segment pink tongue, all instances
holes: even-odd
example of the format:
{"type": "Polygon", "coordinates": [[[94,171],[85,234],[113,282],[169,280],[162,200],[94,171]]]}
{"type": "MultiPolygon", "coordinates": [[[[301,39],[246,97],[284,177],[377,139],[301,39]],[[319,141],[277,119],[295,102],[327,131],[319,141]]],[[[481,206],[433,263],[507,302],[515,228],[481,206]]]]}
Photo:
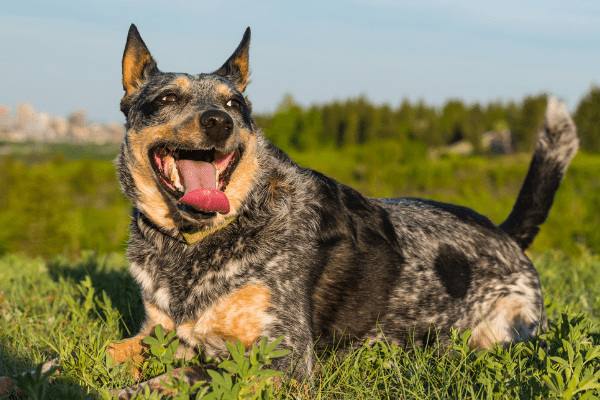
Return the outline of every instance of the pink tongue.
{"type": "Polygon", "coordinates": [[[178,161],[179,172],[183,178],[183,184],[185,188],[185,194],[179,201],[179,203],[188,205],[200,211],[207,212],[217,212],[225,214],[229,213],[230,209],[229,201],[224,193],[217,189],[216,169],[213,164],[201,161],[185,160],[178,161]]]}

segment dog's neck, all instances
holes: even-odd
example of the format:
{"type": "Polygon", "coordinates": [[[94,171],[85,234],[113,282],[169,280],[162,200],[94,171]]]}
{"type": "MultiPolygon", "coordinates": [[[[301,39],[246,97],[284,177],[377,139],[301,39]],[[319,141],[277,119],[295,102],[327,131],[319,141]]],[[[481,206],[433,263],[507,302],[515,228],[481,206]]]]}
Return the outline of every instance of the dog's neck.
{"type": "Polygon", "coordinates": [[[218,225],[210,228],[202,229],[193,229],[189,231],[184,232],[182,231],[180,232],[183,237],[188,244],[193,244],[209,235],[226,226],[237,218],[237,215],[227,218],[224,223],[218,225]]]}
{"type": "Polygon", "coordinates": [[[168,231],[166,232],[158,226],[140,210],[134,207],[133,214],[134,218],[133,222],[137,227],[142,236],[148,236],[152,232],[156,233],[161,232],[162,235],[170,236],[171,238],[190,245],[193,244],[225,227],[238,218],[237,214],[226,218],[223,222],[215,226],[204,228],[194,228],[184,231],[168,231]],[[172,237],[174,233],[177,237],[172,237]]]}

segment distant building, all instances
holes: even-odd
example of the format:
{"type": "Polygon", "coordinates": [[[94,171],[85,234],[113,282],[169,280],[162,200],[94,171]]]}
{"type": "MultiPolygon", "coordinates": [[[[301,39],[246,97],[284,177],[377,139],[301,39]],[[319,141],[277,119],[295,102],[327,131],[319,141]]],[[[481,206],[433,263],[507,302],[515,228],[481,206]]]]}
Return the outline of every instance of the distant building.
{"type": "Polygon", "coordinates": [[[514,152],[514,148],[512,142],[512,134],[510,130],[506,129],[501,131],[490,131],[483,134],[481,142],[482,148],[488,151],[493,154],[509,154],[514,152]]]}
{"type": "Polygon", "coordinates": [[[105,143],[103,142],[121,142],[125,132],[123,125],[117,123],[99,124],[88,124],[85,110],[78,110],[70,116],[68,120],[62,116],[52,117],[46,113],[36,113],[33,107],[27,103],[19,103],[15,108],[14,116],[9,106],[0,105],[0,140],[23,141],[27,140],[46,141],[57,141],[61,142],[68,141],[105,143]]]}

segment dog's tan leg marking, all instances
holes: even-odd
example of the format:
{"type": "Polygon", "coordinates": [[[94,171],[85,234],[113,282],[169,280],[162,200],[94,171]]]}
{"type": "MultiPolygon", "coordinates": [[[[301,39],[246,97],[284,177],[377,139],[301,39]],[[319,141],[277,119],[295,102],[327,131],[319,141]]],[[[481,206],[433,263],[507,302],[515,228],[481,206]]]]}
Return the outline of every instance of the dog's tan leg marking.
{"type": "Polygon", "coordinates": [[[146,318],[142,330],[147,335],[151,333],[154,327],[159,324],[167,331],[175,331],[175,323],[168,315],[152,305],[145,302],[146,318]]]}
{"type": "Polygon", "coordinates": [[[212,307],[206,310],[201,317],[194,324],[190,323],[183,324],[177,327],[178,336],[184,339],[189,343],[196,346],[202,346],[202,341],[212,341],[216,339],[220,341],[234,342],[237,337],[245,347],[250,347],[262,337],[264,326],[272,319],[267,312],[269,305],[270,291],[265,285],[253,284],[244,287],[228,296],[212,307]]]}
{"type": "Polygon", "coordinates": [[[131,338],[124,339],[118,342],[110,343],[107,353],[112,356],[115,363],[120,363],[131,362],[131,372],[138,378],[141,373],[138,367],[142,364],[145,359],[145,353],[149,346],[142,343],[143,339],[152,333],[155,326],[159,324],[167,331],[172,331],[176,328],[173,320],[157,308],[145,302],[146,319],[139,334],[131,338]]]}
{"type": "Polygon", "coordinates": [[[249,347],[259,339],[266,321],[270,319],[266,311],[269,306],[269,301],[270,293],[269,289],[262,285],[248,285],[232,295],[216,310],[216,316],[217,322],[213,327],[213,333],[221,337],[227,341],[233,341],[236,337],[243,343],[245,347],[249,347]]]}
{"type": "Polygon", "coordinates": [[[512,294],[497,300],[492,307],[492,309],[475,328],[472,333],[469,343],[472,348],[487,349],[491,349],[494,343],[498,343],[506,348],[512,343],[519,342],[530,339],[538,333],[540,322],[540,315],[536,315],[536,311],[527,298],[521,295],[512,294]]]}
{"type": "Polygon", "coordinates": [[[141,341],[148,336],[140,334],[130,338],[124,339],[118,342],[114,342],[110,344],[107,353],[112,356],[115,363],[121,363],[130,362],[134,365],[140,365],[145,360],[143,355],[146,349],[141,341]]]}

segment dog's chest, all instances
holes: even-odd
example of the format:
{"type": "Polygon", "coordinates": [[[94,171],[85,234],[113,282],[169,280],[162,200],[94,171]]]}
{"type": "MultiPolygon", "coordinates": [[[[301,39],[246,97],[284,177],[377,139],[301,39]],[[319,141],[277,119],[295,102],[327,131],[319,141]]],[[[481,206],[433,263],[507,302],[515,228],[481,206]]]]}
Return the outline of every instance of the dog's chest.
{"type": "Polygon", "coordinates": [[[223,246],[203,246],[192,252],[187,249],[166,247],[158,248],[141,266],[151,277],[151,284],[145,284],[144,274],[135,273],[141,268],[132,268],[132,273],[144,291],[144,297],[148,299],[172,318],[176,324],[197,320],[205,310],[222,300],[226,296],[251,284],[249,278],[253,277],[253,283],[259,282],[253,263],[241,254],[246,246],[238,241],[233,240],[223,246]]]}
{"type": "MultiPolygon", "coordinates": [[[[250,345],[263,335],[265,326],[273,319],[269,312],[273,296],[269,287],[257,281],[250,282],[245,276],[248,271],[239,260],[229,260],[216,269],[208,268],[209,264],[200,261],[192,262],[187,258],[185,264],[171,265],[167,268],[164,259],[162,265],[154,265],[155,270],[153,286],[141,283],[145,300],[155,305],[160,314],[165,316],[177,331],[179,336],[191,346],[203,341],[202,338],[233,342],[236,337],[246,345],[250,345]]],[[[142,274],[134,274],[138,281],[142,274]]]]}
{"type": "Polygon", "coordinates": [[[194,345],[203,338],[209,340],[213,338],[232,343],[237,338],[246,346],[250,346],[264,335],[266,325],[273,319],[268,312],[271,295],[269,288],[261,284],[254,283],[245,286],[219,299],[211,306],[204,310],[196,321],[183,323],[177,327],[178,336],[183,339],[189,344],[194,345]]]}

